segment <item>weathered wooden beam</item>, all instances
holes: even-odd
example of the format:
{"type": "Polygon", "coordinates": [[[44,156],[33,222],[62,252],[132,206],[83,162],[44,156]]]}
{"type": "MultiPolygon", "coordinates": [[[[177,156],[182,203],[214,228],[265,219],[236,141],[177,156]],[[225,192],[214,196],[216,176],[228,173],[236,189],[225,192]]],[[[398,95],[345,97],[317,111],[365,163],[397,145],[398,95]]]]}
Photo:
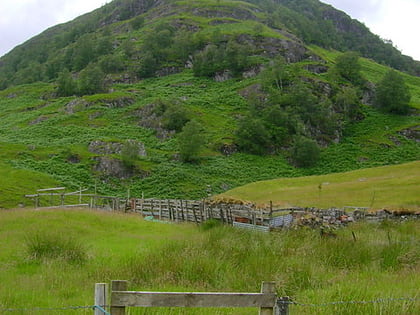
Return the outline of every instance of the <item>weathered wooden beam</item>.
{"type": "Polygon", "coordinates": [[[53,188],[39,189],[38,188],[37,192],[54,191],[60,190],[64,190],[67,188],[63,187],[57,187],[53,188]]]}
{"type": "Polygon", "coordinates": [[[130,307],[253,307],[274,308],[276,301],[276,293],[220,293],[216,292],[212,293],[198,292],[187,293],[181,292],[148,292],[126,291],[122,292],[116,291],[112,291],[112,307],[121,307],[125,306],[130,307]]]}

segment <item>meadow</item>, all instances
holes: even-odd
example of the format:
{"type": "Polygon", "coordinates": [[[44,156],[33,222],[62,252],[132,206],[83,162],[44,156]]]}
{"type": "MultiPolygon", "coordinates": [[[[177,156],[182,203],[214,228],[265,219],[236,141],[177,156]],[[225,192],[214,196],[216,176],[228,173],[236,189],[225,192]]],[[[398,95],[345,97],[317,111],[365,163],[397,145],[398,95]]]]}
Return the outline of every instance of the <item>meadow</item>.
{"type": "Polygon", "coordinates": [[[266,206],[272,201],[274,205],[282,207],[298,206],[303,207],[318,207],[323,208],[352,206],[365,207],[373,209],[386,209],[395,210],[404,209],[419,210],[420,200],[418,193],[420,174],[420,162],[416,161],[404,164],[363,169],[354,171],[324,175],[300,177],[296,178],[283,178],[252,183],[226,192],[215,197],[217,199],[230,199],[246,201],[266,206]]]}
{"type": "MultiPolygon", "coordinates": [[[[309,229],[287,230],[267,234],[238,230],[230,227],[207,224],[200,227],[184,224],[165,224],[145,221],[137,215],[85,210],[26,210],[4,210],[0,212],[0,266],[0,313],[21,314],[91,314],[91,309],[36,311],[33,307],[54,308],[92,305],[94,284],[119,279],[130,280],[129,290],[178,291],[219,291],[258,292],[262,281],[275,281],[279,296],[289,295],[294,302],[316,306],[291,305],[290,314],[416,314],[420,311],[420,248],[419,243],[420,221],[369,223],[357,223],[337,231],[338,237],[333,239],[320,238],[319,231],[309,229]],[[379,303],[319,305],[335,301],[371,301],[385,299],[379,303]],[[16,309],[6,313],[4,309],[16,309]],[[351,232],[357,236],[355,242],[351,232]],[[30,309],[23,311],[16,310],[22,308],[30,309]]],[[[129,308],[129,314],[257,314],[257,309],[151,309],[129,308]]]]}

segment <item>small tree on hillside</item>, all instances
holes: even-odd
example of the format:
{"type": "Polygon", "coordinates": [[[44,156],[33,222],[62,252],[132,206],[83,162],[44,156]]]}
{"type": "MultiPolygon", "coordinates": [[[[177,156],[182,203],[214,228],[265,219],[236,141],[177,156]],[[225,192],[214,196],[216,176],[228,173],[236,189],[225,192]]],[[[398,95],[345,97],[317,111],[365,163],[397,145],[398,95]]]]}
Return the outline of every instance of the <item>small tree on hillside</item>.
{"type": "Polygon", "coordinates": [[[125,167],[130,170],[134,170],[135,166],[135,162],[136,162],[139,156],[140,146],[137,142],[132,140],[128,140],[123,146],[121,151],[121,155],[122,161],[125,167]]]}
{"type": "Polygon", "coordinates": [[[263,120],[259,118],[249,116],[242,119],[239,123],[238,128],[236,131],[236,142],[240,150],[253,154],[261,155],[266,154],[270,146],[270,133],[266,128],[263,120]]]}
{"type": "Polygon", "coordinates": [[[57,92],[58,96],[69,96],[73,95],[77,93],[77,85],[76,81],[72,78],[71,74],[68,69],[64,69],[61,73],[60,71],[57,81],[57,92]]]}
{"type": "Polygon", "coordinates": [[[398,72],[394,70],[390,70],[385,74],[383,78],[378,84],[376,88],[376,96],[375,103],[377,107],[385,111],[390,113],[401,114],[407,114],[409,110],[409,104],[411,97],[409,90],[407,86],[404,81],[404,78],[398,72]]]}
{"type": "Polygon", "coordinates": [[[315,165],[319,159],[320,155],[320,149],[315,141],[304,137],[297,137],[295,141],[294,145],[292,149],[292,158],[297,167],[310,167],[315,165]]]}
{"type": "Polygon", "coordinates": [[[182,131],[179,135],[178,138],[180,150],[180,155],[183,162],[193,162],[197,160],[199,151],[200,151],[204,144],[204,139],[202,131],[202,127],[196,120],[191,120],[183,127],[182,131]]]}
{"type": "Polygon", "coordinates": [[[79,94],[84,95],[99,93],[104,91],[105,87],[105,75],[98,66],[91,64],[82,71],[81,70],[78,83],[79,85],[79,94]]]}
{"type": "Polygon", "coordinates": [[[359,55],[355,52],[346,52],[336,58],[336,65],[335,67],[339,75],[354,84],[361,84],[363,80],[362,79],[360,71],[361,71],[361,66],[359,62],[359,55]]]}

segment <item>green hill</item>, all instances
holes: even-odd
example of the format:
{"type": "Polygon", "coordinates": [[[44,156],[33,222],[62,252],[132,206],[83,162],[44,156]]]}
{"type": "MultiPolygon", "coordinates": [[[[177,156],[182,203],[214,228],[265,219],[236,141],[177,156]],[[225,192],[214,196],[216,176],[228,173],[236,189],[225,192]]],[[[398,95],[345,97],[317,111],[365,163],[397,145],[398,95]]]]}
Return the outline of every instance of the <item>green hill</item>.
{"type": "Polygon", "coordinates": [[[133,196],[172,198],[203,198],[209,193],[216,194],[251,182],[270,179],[332,173],[419,160],[419,138],[420,78],[409,74],[418,74],[417,62],[405,56],[345,14],[317,1],[174,1],[116,0],[71,22],[54,27],[18,47],[0,59],[0,166],[0,175],[7,180],[0,181],[0,207],[9,208],[25,202],[23,195],[45,186],[58,185],[125,196],[128,188],[133,196]],[[388,113],[375,106],[375,88],[389,70],[389,65],[397,68],[411,94],[406,116],[388,113]],[[352,46],[363,58],[348,52],[352,46]]]}

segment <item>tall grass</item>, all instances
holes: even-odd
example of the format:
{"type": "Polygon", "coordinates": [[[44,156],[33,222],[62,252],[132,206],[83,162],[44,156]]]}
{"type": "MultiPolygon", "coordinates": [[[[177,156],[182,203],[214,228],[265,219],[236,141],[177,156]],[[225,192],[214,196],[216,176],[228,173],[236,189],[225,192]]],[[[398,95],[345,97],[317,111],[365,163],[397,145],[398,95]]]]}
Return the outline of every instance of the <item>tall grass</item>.
{"type": "MultiPolygon", "coordinates": [[[[276,281],[278,295],[288,295],[296,302],[306,304],[318,304],[334,301],[366,301],[391,297],[419,297],[420,248],[419,244],[420,226],[418,221],[396,223],[388,222],[380,224],[358,223],[338,231],[338,237],[334,239],[322,239],[318,231],[309,229],[288,230],[267,234],[240,230],[224,226],[213,225],[207,229],[189,225],[162,224],[147,222],[136,216],[84,211],[38,211],[21,210],[0,212],[0,276],[2,283],[0,290],[0,307],[48,307],[92,304],[94,283],[108,282],[114,279],[126,279],[130,281],[129,290],[184,291],[216,291],[259,292],[262,281],[276,281]],[[73,263],[72,253],[79,253],[83,263],[73,263]],[[357,236],[355,242],[351,232],[357,236]]],[[[291,314],[416,314],[420,306],[420,301],[385,301],[380,303],[316,306],[291,305],[291,314]]],[[[257,314],[256,309],[151,309],[129,308],[129,314],[257,314]]],[[[71,314],[82,314],[83,310],[64,312],[71,314]]],[[[50,314],[65,314],[58,311],[50,314]]]]}
{"type": "Polygon", "coordinates": [[[56,233],[44,232],[38,232],[34,234],[28,234],[25,239],[26,250],[28,259],[40,262],[53,259],[58,259],[73,264],[82,264],[86,262],[87,258],[87,250],[79,240],[69,236],[56,233]]]}

